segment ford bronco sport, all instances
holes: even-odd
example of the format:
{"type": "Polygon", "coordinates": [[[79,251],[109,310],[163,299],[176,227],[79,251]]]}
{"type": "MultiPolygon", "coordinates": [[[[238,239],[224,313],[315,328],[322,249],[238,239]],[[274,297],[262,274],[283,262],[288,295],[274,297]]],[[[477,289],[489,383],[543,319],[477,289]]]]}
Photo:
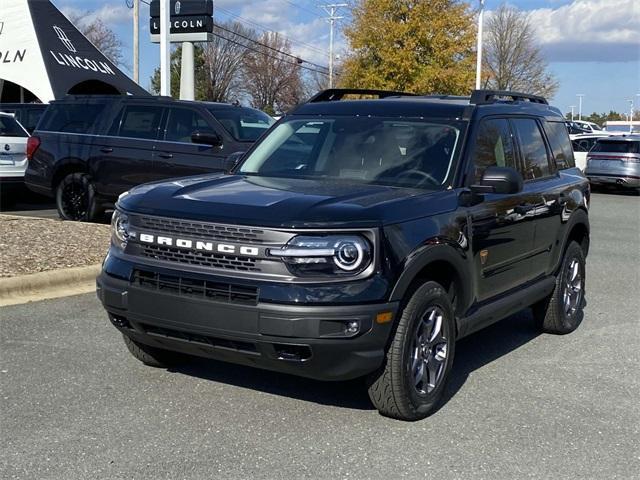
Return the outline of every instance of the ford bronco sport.
{"type": "Polygon", "coordinates": [[[333,90],[323,91],[276,123],[226,174],[209,174],[138,186],[120,197],[113,218],[113,240],[97,283],[98,295],[133,356],[151,366],[165,366],[179,360],[182,354],[197,355],[324,380],[367,379],[370,399],[383,415],[410,421],[428,416],[441,399],[454,359],[456,340],[529,306],[543,331],[563,335],[576,329],[582,320],[585,285],[585,259],[589,246],[589,184],[576,167],[563,116],[542,98],[512,92],[474,91],[471,97],[423,96],[366,90],[333,90]]]}

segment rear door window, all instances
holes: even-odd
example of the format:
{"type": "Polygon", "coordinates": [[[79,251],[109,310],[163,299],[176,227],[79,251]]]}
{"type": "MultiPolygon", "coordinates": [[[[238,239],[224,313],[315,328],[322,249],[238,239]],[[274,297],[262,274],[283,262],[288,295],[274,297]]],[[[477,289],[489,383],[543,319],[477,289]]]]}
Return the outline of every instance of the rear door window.
{"type": "Polygon", "coordinates": [[[532,180],[547,177],[553,174],[550,164],[547,149],[540,129],[536,120],[527,118],[516,118],[511,120],[513,124],[519,140],[522,162],[521,171],[525,180],[532,180]]]}
{"type": "Polygon", "coordinates": [[[171,108],[169,114],[164,140],[174,142],[191,143],[192,134],[197,131],[201,133],[216,133],[212,127],[208,123],[201,114],[194,110],[183,108],[171,108]]]}
{"type": "Polygon", "coordinates": [[[493,166],[517,168],[514,146],[510,128],[506,119],[489,119],[481,122],[476,140],[474,155],[475,176],[476,182],[479,182],[486,168],[493,166]]]}
{"type": "Polygon", "coordinates": [[[596,153],[600,152],[607,153],[640,153],[640,142],[634,141],[612,141],[609,140],[597,142],[591,151],[596,153]]]}
{"type": "Polygon", "coordinates": [[[122,137],[156,140],[158,136],[158,132],[164,108],[156,106],[134,105],[126,107],[120,121],[120,126],[118,135],[122,137]]]}
{"type": "Polygon", "coordinates": [[[96,127],[106,107],[106,103],[80,103],[76,104],[66,103],[53,103],[47,109],[43,119],[38,126],[40,130],[44,131],[70,133],[89,134],[95,133],[96,127]]]}
{"type": "Polygon", "coordinates": [[[0,137],[28,137],[27,133],[18,123],[13,117],[1,115],[0,118],[0,137]]]}
{"type": "Polygon", "coordinates": [[[235,139],[241,141],[256,141],[276,120],[261,111],[248,108],[238,107],[212,107],[209,110],[220,123],[227,132],[235,139]]]}
{"type": "Polygon", "coordinates": [[[545,128],[548,140],[556,162],[557,168],[562,169],[571,168],[575,167],[575,163],[571,143],[566,129],[563,122],[545,122],[545,128]]]}

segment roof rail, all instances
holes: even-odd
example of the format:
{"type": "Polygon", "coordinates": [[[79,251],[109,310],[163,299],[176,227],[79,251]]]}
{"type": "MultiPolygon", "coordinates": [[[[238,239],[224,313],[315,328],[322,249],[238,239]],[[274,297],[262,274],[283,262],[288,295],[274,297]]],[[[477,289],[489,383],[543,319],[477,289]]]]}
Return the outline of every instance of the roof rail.
{"type": "Polygon", "coordinates": [[[548,105],[548,101],[544,97],[517,92],[494,90],[474,90],[471,95],[470,104],[481,105],[494,103],[498,101],[498,97],[510,97],[514,101],[527,101],[540,104],[548,105]]]}
{"type": "Polygon", "coordinates": [[[404,92],[390,91],[371,89],[328,89],[321,91],[309,99],[306,103],[314,103],[332,101],[338,101],[342,99],[347,95],[374,95],[381,99],[383,98],[399,96],[416,96],[416,94],[404,92]]]}

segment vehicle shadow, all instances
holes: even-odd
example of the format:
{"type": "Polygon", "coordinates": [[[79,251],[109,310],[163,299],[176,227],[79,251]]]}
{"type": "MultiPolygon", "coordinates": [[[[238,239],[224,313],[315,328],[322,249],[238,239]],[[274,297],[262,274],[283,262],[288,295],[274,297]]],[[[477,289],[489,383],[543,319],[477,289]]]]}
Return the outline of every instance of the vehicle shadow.
{"type": "MultiPolygon", "coordinates": [[[[204,379],[304,401],[356,410],[374,410],[368,397],[364,379],[342,382],[325,382],[201,358],[195,358],[188,363],[172,369],[170,371],[204,379]]],[[[526,309],[481,331],[459,341],[456,347],[456,356],[450,380],[439,408],[445,405],[462,387],[472,372],[517,349],[537,337],[541,333],[535,327],[530,310],[526,309]]]]}

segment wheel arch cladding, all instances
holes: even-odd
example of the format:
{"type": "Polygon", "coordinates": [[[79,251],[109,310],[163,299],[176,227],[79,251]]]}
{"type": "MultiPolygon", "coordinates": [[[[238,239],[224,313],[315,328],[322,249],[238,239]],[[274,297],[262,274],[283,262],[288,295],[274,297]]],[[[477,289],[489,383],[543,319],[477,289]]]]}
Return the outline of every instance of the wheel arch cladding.
{"type": "Polygon", "coordinates": [[[426,281],[435,281],[444,287],[450,294],[455,291],[454,311],[457,317],[462,316],[469,306],[472,289],[470,282],[472,282],[464,252],[450,246],[441,244],[428,247],[413,259],[409,260],[405,268],[393,289],[390,301],[401,301],[420,284],[426,281]]]}
{"type": "Polygon", "coordinates": [[[590,227],[587,213],[583,209],[579,209],[574,213],[573,220],[570,226],[563,250],[566,250],[567,245],[572,241],[576,241],[582,248],[585,256],[585,258],[588,254],[590,243],[590,227]]]}
{"type": "Polygon", "coordinates": [[[60,182],[69,174],[78,173],[84,173],[88,175],[89,171],[85,163],[78,159],[67,159],[63,162],[56,168],[52,177],[52,182],[51,187],[55,190],[60,182]]]}

